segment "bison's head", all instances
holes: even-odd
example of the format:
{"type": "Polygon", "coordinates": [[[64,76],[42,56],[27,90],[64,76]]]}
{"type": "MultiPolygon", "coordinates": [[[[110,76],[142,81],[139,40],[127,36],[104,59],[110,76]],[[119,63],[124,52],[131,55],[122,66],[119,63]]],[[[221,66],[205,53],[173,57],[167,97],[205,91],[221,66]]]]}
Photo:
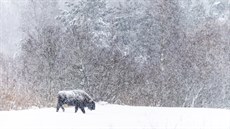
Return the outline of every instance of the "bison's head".
{"type": "Polygon", "coordinates": [[[95,110],[95,102],[94,101],[90,101],[90,103],[89,101],[87,105],[85,105],[89,108],[87,109],[94,110],[95,110]]]}

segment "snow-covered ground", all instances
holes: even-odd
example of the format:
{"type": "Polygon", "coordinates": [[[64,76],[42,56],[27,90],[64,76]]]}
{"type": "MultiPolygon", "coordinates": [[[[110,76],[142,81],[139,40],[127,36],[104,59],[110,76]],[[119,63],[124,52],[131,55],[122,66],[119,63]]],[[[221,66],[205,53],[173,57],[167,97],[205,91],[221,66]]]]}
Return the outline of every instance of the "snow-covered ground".
{"type": "Polygon", "coordinates": [[[79,110],[75,115],[74,111],[74,107],[66,108],[66,113],[61,110],[57,113],[55,109],[56,108],[33,109],[17,111],[0,111],[0,129],[82,129],[80,128],[87,129],[230,129],[230,110],[221,109],[189,108],[171,108],[149,107],[142,107],[126,106],[107,104],[96,104],[96,110],[92,111],[86,110],[86,114],[84,114],[79,110]]]}

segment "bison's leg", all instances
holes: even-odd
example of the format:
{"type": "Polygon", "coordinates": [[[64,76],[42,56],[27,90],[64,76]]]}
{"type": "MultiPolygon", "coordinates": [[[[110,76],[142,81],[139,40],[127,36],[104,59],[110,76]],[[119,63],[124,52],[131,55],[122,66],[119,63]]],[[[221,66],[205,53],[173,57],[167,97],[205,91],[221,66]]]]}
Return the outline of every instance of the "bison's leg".
{"type": "Polygon", "coordinates": [[[85,114],[84,103],[80,102],[79,105],[80,108],[83,113],[85,114]]]}
{"type": "Polygon", "coordinates": [[[64,113],[65,111],[65,110],[62,104],[61,107],[63,111],[64,113]]]}
{"type": "Polygon", "coordinates": [[[61,104],[57,104],[57,108],[56,112],[58,112],[60,108],[61,107],[64,113],[65,109],[64,108],[61,104]]]}
{"type": "Polygon", "coordinates": [[[60,104],[58,103],[56,108],[56,112],[58,112],[60,108],[60,104]]]}
{"type": "Polygon", "coordinates": [[[57,110],[56,111],[58,112],[60,108],[61,107],[64,113],[65,110],[63,106],[64,103],[65,105],[65,97],[64,97],[60,95],[58,97],[57,110]]]}
{"type": "Polygon", "coordinates": [[[58,112],[60,108],[61,107],[64,113],[65,110],[61,103],[58,103],[57,106],[56,112],[58,112]]]}
{"type": "Polygon", "coordinates": [[[85,110],[84,107],[80,107],[81,111],[85,114],[85,110]]]}
{"type": "Polygon", "coordinates": [[[75,114],[78,110],[78,105],[75,105],[75,114]]]}

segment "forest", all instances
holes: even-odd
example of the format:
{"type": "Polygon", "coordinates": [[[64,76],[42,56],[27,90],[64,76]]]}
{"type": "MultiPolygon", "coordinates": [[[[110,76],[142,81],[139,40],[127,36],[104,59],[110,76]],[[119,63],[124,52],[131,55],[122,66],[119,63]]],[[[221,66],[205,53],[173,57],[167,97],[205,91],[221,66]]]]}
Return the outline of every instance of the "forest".
{"type": "MultiPolygon", "coordinates": [[[[27,0],[23,3],[19,3],[25,8],[20,13],[20,27],[22,38],[18,41],[20,45],[18,54],[13,57],[7,55],[0,51],[0,110],[21,109],[27,108],[32,106],[45,107],[49,107],[56,106],[57,94],[59,90],[80,89],[84,90],[92,96],[95,100],[124,105],[167,107],[195,107],[228,108],[230,104],[230,6],[229,0],[121,0],[117,1],[105,0],[68,0],[64,1],[60,0],[27,0]]],[[[1,37],[0,42],[4,42],[1,37]]]]}

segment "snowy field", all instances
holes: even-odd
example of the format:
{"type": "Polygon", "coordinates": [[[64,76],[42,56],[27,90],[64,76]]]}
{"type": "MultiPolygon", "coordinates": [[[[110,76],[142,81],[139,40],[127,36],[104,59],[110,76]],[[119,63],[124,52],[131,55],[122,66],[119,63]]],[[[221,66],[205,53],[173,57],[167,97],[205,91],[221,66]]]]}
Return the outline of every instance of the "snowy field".
{"type": "Polygon", "coordinates": [[[74,111],[74,107],[66,108],[66,113],[61,110],[57,113],[55,108],[33,109],[18,111],[0,111],[0,129],[82,129],[146,129],[230,129],[230,110],[220,109],[189,108],[170,108],[148,107],[142,107],[124,106],[108,104],[96,104],[96,110],[92,111],[86,110],[86,114],[84,114],[79,110],[75,115],[74,111]]]}

